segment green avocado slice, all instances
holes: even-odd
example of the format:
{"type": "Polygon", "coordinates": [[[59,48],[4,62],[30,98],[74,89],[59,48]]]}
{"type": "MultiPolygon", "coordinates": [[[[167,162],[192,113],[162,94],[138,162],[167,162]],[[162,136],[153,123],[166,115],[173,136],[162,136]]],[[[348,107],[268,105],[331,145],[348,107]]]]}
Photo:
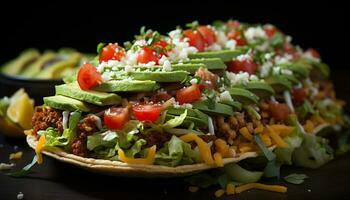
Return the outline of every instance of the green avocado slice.
{"type": "Polygon", "coordinates": [[[57,96],[53,96],[45,97],[43,98],[45,105],[56,109],[63,110],[75,111],[78,110],[85,112],[88,112],[92,110],[93,109],[92,105],[90,105],[81,101],[67,97],[59,95],[55,95],[57,96]]]}
{"type": "Polygon", "coordinates": [[[93,90],[104,92],[146,92],[153,91],[159,88],[159,86],[155,81],[145,80],[147,81],[135,80],[131,80],[126,79],[122,80],[113,80],[103,83],[100,85],[93,88],[93,90]]]}
{"type": "Polygon", "coordinates": [[[128,72],[128,75],[134,79],[137,80],[149,80],[159,82],[181,82],[186,79],[189,73],[185,71],[172,71],[170,72],[128,72]]]}
{"type": "Polygon", "coordinates": [[[240,88],[233,87],[229,89],[228,90],[230,94],[231,94],[232,98],[244,104],[254,104],[258,103],[259,97],[253,93],[248,90],[240,88]]]}
{"type": "Polygon", "coordinates": [[[186,109],[187,111],[187,116],[188,116],[200,119],[204,121],[208,121],[208,115],[202,112],[197,109],[189,109],[181,108],[169,107],[171,108],[167,109],[167,114],[176,115],[178,116],[185,112],[186,109]]]}
{"type": "Polygon", "coordinates": [[[220,103],[231,106],[234,111],[240,111],[242,108],[242,104],[240,102],[236,101],[221,101],[218,103],[220,103]]]}
{"type": "Polygon", "coordinates": [[[271,86],[265,82],[259,81],[251,81],[246,84],[244,84],[237,86],[243,88],[252,92],[256,95],[261,98],[267,98],[275,94],[275,92],[271,86]]]}
{"type": "Polygon", "coordinates": [[[219,58],[201,58],[197,59],[192,59],[185,61],[184,61],[181,63],[188,64],[204,64],[207,69],[209,70],[213,70],[226,69],[226,66],[224,62],[219,58]]]}
{"type": "Polygon", "coordinates": [[[291,91],[292,87],[292,83],[287,79],[285,77],[281,76],[273,75],[275,76],[271,76],[265,79],[266,83],[267,83],[274,89],[276,93],[282,92],[287,90],[290,91],[291,91]]]}
{"type": "Polygon", "coordinates": [[[34,49],[28,49],[21,53],[17,58],[12,60],[8,62],[2,67],[1,72],[5,74],[14,76],[15,75],[20,75],[23,70],[27,70],[26,69],[30,63],[35,62],[35,60],[39,58],[40,56],[40,54],[38,50],[34,49]]]}
{"type": "Polygon", "coordinates": [[[206,65],[202,63],[177,63],[179,64],[174,64],[172,65],[172,69],[177,71],[179,70],[186,71],[192,74],[194,74],[198,69],[202,67],[206,67],[206,65]]]}
{"type": "MultiPolygon", "coordinates": [[[[191,125],[193,122],[195,126],[199,128],[204,128],[208,126],[208,120],[205,120],[190,116],[186,116],[186,117],[181,125],[182,126],[187,127],[191,126],[191,125]]],[[[172,119],[178,115],[176,115],[168,114],[167,112],[165,119],[165,120],[169,120],[172,119]]]]}
{"type": "Polygon", "coordinates": [[[72,83],[70,84],[66,84],[55,86],[56,90],[56,95],[60,95],[65,96],[79,100],[93,104],[101,106],[112,105],[117,105],[121,103],[121,98],[119,95],[112,93],[107,93],[90,90],[86,91],[81,89],[77,83],[72,83]]]}
{"type": "Polygon", "coordinates": [[[63,72],[67,69],[71,68],[71,69],[78,65],[79,62],[81,58],[81,54],[79,53],[72,53],[74,54],[70,55],[68,59],[57,62],[50,66],[41,70],[35,77],[37,78],[46,79],[58,79],[62,78],[62,72],[63,72]]]}
{"type": "Polygon", "coordinates": [[[231,106],[224,104],[215,102],[214,109],[210,109],[206,100],[204,101],[198,101],[193,103],[193,108],[197,109],[206,113],[210,115],[220,115],[231,116],[235,113],[234,112],[231,106]]]}
{"type": "Polygon", "coordinates": [[[34,62],[32,63],[28,66],[26,68],[21,74],[22,76],[29,77],[33,77],[39,73],[42,69],[42,67],[46,64],[44,63],[50,62],[50,61],[55,59],[57,55],[57,54],[52,51],[46,51],[45,53],[34,62]]]}
{"type": "Polygon", "coordinates": [[[224,62],[226,62],[231,61],[231,60],[239,55],[243,54],[245,52],[241,49],[237,49],[235,50],[223,50],[217,51],[203,52],[199,52],[194,54],[190,54],[188,57],[191,59],[209,58],[219,58],[224,62]]]}

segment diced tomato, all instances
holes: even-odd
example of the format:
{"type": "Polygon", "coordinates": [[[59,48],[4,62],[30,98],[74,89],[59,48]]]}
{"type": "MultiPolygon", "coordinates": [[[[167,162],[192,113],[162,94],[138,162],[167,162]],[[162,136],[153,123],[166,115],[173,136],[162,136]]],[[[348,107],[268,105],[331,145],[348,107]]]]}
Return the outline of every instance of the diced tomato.
{"type": "Polygon", "coordinates": [[[278,33],[278,30],[275,26],[271,25],[265,25],[264,28],[264,30],[266,34],[268,37],[269,38],[271,39],[275,34],[277,31],[278,33]]]}
{"type": "Polygon", "coordinates": [[[227,26],[229,26],[229,27],[234,29],[238,29],[240,26],[241,25],[239,21],[235,20],[230,20],[227,22],[227,26]]]}
{"type": "Polygon", "coordinates": [[[228,66],[227,70],[231,72],[237,73],[240,72],[246,72],[252,75],[252,74],[256,74],[257,68],[258,67],[256,63],[251,59],[237,60],[237,59],[232,61],[227,64],[228,66]]]}
{"type": "Polygon", "coordinates": [[[128,108],[116,107],[112,107],[114,108],[110,108],[104,112],[104,122],[108,128],[113,129],[122,129],[124,126],[129,120],[129,112],[128,108]]]}
{"type": "Polygon", "coordinates": [[[305,89],[303,88],[294,88],[292,94],[293,102],[297,104],[302,103],[305,99],[307,95],[307,93],[305,89]]]}
{"type": "Polygon", "coordinates": [[[97,71],[96,67],[91,64],[85,64],[81,66],[78,72],[77,79],[79,85],[82,90],[87,90],[102,83],[103,82],[102,79],[101,74],[97,71]]]}
{"type": "Polygon", "coordinates": [[[212,89],[216,88],[218,80],[218,76],[215,74],[206,69],[201,67],[196,71],[195,76],[197,76],[201,78],[201,80],[205,82],[205,84],[200,84],[199,86],[201,90],[204,89],[200,87],[210,88],[212,89]]]}
{"type": "Polygon", "coordinates": [[[157,46],[160,47],[164,49],[168,46],[168,43],[167,42],[163,40],[160,40],[156,42],[151,46],[155,46],[153,47],[157,46]]]}
{"type": "Polygon", "coordinates": [[[184,37],[187,37],[189,40],[189,45],[197,48],[199,52],[200,52],[204,51],[205,47],[205,41],[203,37],[198,31],[194,31],[190,29],[189,30],[185,30],[183,33],[184,37]]]}
{"type": "Polygon", "coordinates": [[[104,47],[101,52],[99,57],[99,61],[100,63],[104,61],[105,62],[107,62],[109,60],[116,60],[120,61],[125,55],[125,50],[116,43],[114,44],[110,44],[104,47]]]}
{"type": "Polygon", "coordinates": [[[273,118],[278,121],[282,121],[286,120],[291,113],[291,111],[287,105],[283,103],[281,103],[271,102],[269,106],[270,106],[270,113],[273,118]]]}
{"type": "Polygon", "coordinates": [[[247,44],[247,43],[241,32],[237,30],[231,30],[231,31],[227,33],[227,36],[228,38],[236,41],[237,46],[243,46],[247,44]]]}
{"type": "Polygon", "coordinates": [[[310,54],[313,58],[320,59],[320,55],[318,51],[313,48],[309,48],[309,50],[308,48],[306,52],[310,54]]]}
{"type": "Polygon", "coordinates": [[[134,105],[132,109],[133,111],[133,113],[136,119],[140,121],[155,122],[158,118],[162,110],[162,105],[156,104],[136,104],[138,105],[134,105]]]}
{"type": "Polygon", "coordinates": [[[199,87],[198,84],[194,84],[190,86],[179,90],[176,93],[176,100],[181,104],[187,103],[191,103],[196,101],[200,99],[201,95],[201,92],[199,87]]]}
{"type": "Polygon", "coordinates": [[[141,51],[139,53],[137,58],[137,62],[139,63],[143,63],[145,64],[149,62],[153,62],[152,61],[156,63],[157,65],[160,58],[160,55],[157,55],[154,49],[153,49],[149,47],[143,47],[141,51]]]}
{"type": "Polygon", "coordinates": [[[216,42],[216,36],[214,30],[207,26],[199,26],[197,29],[197,30],[202,36],[206,44],[207,45],[209,46],[216,42]]]}

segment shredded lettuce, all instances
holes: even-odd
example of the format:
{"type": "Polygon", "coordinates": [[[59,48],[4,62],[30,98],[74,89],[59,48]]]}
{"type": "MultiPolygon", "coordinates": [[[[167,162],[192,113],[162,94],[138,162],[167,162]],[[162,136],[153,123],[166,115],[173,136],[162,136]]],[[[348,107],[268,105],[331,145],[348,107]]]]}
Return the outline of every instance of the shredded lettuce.
{"type": "Polygon", "coordinates": [[[128,157],[133,157],[137,154],[141,152],[142,148],[142,146],[146,144],[147,143],[146,140],[142,139],[139,139],[139,140],[135,142],[131,148],[125,151],[125,153],[127,156],[128,157]]]}
{"type": "Polygon", "coordinates": [[[184,142],[177,137],[176,136],[172,136],[171,140],[169,142],[165,143],[164,147],[159,150],[156,155],[155,163],[161,165],[171,166],[173,167],[179,165],[190,164],[201,161],[200,160],[200,155],[198,150],[194,149],[192,149],[190,144],[184,142]]]}
{"type": "Polygon", "coordinates": [[[44,131],[39,131],[39,135],[44,134],[46,139],[45,144],[45,146],[61,146],[65,147],[69,149],[71,144],[76,137],[76,129],[78,124],[81,117],[81,112],[73,112],[70,117],[69,120],[69,124],[68,128],[63,131],[62,135],[61,136],[57,129],[50,127],[48,128],[44,131]]]}
{"type": "Polygon", "coordinates": [[[187,109],[185,109],[185,111],[179,116],[174,117],[174,118],[169,120],[162,125],[162,128],[165,129],[170,129],[178,126],[182,124],[187,116],[187,109]]]}
{"type": "Polygon", "coordinates": [[[293,163],[298,166],[309,168],[317,168],[323,165],[333,159],[333,155],[329,152],[327,151],[328,143],[327,145],[327,140],[324,138],[319,137],[312,134],[305,134],[303,138],[303,141],[300,147],[295,149],[294,153],[293,154],[293,163]]]}

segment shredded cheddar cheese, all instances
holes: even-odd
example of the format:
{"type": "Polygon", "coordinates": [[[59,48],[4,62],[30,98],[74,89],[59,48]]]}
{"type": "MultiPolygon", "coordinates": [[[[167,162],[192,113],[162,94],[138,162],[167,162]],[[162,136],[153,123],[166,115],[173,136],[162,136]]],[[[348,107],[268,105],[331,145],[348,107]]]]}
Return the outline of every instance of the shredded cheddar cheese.
{"type": "Polygon", "coordinates": [[[254,130],[254,132],[255,134],[262,133],[264,129],[264,126],[261,124],[259,124],[254,130]]]}
{"type": "Polygon", "coordinates": [[[226,189],[226,193],[227,195],[231,195],[235,194],[235,185],[232,184],[232,183],[228,183],[230,184],[227,184],[226,189]]]}
{"type": "Polygon", "coordinates": [[[220,153],[216,152],[217,153],[213,153],[215,154],[213,155],[216,166],[221,167],[225,166],[224,165],[223,161],[222,156],[220,153]]]}
{"type": "Polygon", "coordinates": [[[218,190],[214,193],[216,197],[221,197],[223,194],[224,196],[225,190],[221,189],[218,190]]]}
{"type": "Polygon", "coordinates": [[[206,143],[199,137],[195,134],[194,133],[191,133],[184,135],[180,137],[181,140],[185,142],[189,142],[194,141],[197,143],[201,156],[203,160],[206,164],[213,165],[214,163],[213,156],[212,158],[211,150],[208,145],[207,143],[206,143]]]}
{"type": "Polygon", "coordinates": [[[247,127],[242,127],[244,128],[239,129],[240,135],[241,133],[243,137],[250,141],[254,140],[253,139],[253,137],[249,131],[247,127]]]}
{"type": "Polygon", "coordinates": [[[284,137],[292,133],[294,129],[294,127],[290,126],[288,126],[280,124],[273,124],[275,125],[270,125],[271,129],[272,129],[282,137],[284,137]]]}
{"type": "Polygon", "coordinates": [[[154,145],[149,149],[148,154],[146,158],[130,158],[126,157],[125,153],[124,152],[120,147],[118,150],[118,155],[120,160],[126,163],[131,164],[139,164],[152,165],[154,163],[156,151],[156,145],[154,145]]]}
{"type": "Polygon", "coordinates": [[[262,141],[265,145],[269,147],[270,145],[271,147],[272,143],[270,136],[267,134],[265,133],[260,135],[262,141]]]}
{"type": "Polygon", "coordinates": [[[235,192],[238,193],[244,192],[244,191],[252,189],[259,189],[269,191],[284,193],[287,192],[287,188],[285,186],[275,185],[269,185],[258,183],[249,183],[244,185],[236,187],[235,192]]]}
{"type": "Polygon", "coordinates": [[[22,151],[18,151],[20,152],[12,153],[10,154],[9,159],[12,160],[18,160],[22,158],[23,152],[22,151]]]}
{"type": "Polygon", "coordinates": [[[289,146],[288,145],[270,126],[266,126],[267,132],[272,139],[273,139],[277,146],[278,147],[284,148],[289,146]]]}
{"type": "Polygon", "coordinates": [[[35,149],[35,151],[37,158],[37,162],[38,164],[42,164],[43,160],[42,154],[41,153],[45,145],[46,139],[44,134],[42,135],[41,135],[35,149]]]}
{"type": "Polygon", "coordinates": [[[230,157],[229,146],[223,139],[216,139],[214,143],[216,148],[216,151],[220,153],[223,157],[230,157]]]}
{"type": "Polygon", "coordinates": [[[312,133],[315,127],[312,121],[311,120],[307,120],[304,126],[305,131],[308,133],[312,133]]]}

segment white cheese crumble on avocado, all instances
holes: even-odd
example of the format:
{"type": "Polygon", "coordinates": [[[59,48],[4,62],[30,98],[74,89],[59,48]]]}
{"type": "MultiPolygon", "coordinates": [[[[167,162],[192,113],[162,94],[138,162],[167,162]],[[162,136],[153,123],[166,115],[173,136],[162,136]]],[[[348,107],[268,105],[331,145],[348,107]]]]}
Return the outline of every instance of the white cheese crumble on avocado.
{"type": "Polygon", "coordinates": [[[230,72],[226,72],[226,75],[228,79],[229,79],[232,86],[235,85],[240,84],[244,84],[250,81],[257,80],[258,80],[258,77],[255,75],[249,75],[249,73],[245,72],[234,73],[230,72]]]}
{"type": "Polygon", "coordinates": [[[252,43],[256,42],[257,39],[267,39],[267,36],[264,30],[259,26],[257,27],[249,27],[244,33],[245,38],[247,39],[248,43],[252,43]]]}

